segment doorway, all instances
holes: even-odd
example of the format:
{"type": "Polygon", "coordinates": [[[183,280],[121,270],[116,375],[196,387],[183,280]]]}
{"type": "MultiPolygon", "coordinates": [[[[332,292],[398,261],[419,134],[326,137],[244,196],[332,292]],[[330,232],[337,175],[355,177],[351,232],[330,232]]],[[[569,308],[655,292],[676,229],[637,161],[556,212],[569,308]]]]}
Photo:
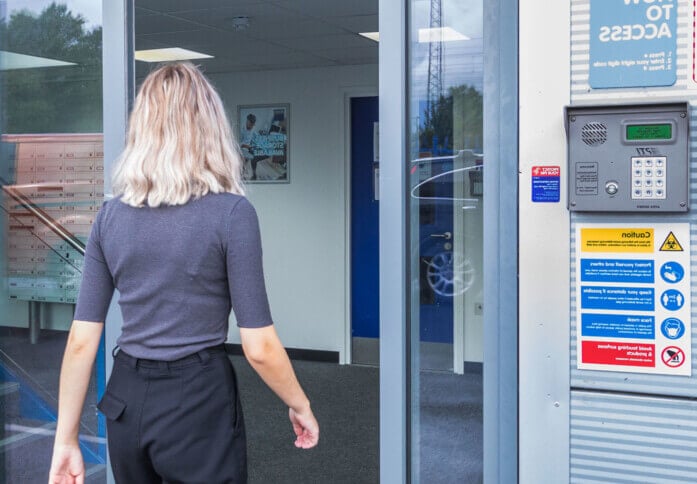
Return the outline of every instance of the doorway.
{"type": "Polygon", "coordinates": [[[350,289],[351,339],[352,363],[377,366],[379,362],[379,189],[378,181],[379,173],[379,159],[377,140],[379,126],[378,122],[378,96],[354,97],[350,99],[350,199],[350,245],[351,249],[350,278],[350,289]]]}

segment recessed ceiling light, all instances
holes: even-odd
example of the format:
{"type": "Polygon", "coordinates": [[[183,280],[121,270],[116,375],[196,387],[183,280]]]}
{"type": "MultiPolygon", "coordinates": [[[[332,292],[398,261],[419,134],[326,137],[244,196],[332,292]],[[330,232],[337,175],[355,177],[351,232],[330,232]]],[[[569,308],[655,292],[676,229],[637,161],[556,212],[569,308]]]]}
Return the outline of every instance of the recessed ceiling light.
{"type": "Polygon", "coordinates": [[[450,27],[441,27],[437,28],[424,28],[418,30],[418,43],[443,42],[465,40],[469,40],[471,38],[457,31],[450,27]]]}
{"type": "Polygon", "coordinates": [[[364,32],[358,34],[360,35],[376,42],[379,42],[379,32],[364,32]]]}
{"type": "Polygon", "coordinates": [[[144,62],[163,62],[196,59],[213,58],[213,56],[181,48],[175,48],[168,48],[144,50],[135,51],[135,59],[144,62]]]}
{"type": "Polygon", "coordinates": [[[53,59],[16,53],[5,51],[0,51],[0,71],[14,70],[19,69],[26,69],[50,67],[67,66],[77,65],[78,64],[53,59]]]}

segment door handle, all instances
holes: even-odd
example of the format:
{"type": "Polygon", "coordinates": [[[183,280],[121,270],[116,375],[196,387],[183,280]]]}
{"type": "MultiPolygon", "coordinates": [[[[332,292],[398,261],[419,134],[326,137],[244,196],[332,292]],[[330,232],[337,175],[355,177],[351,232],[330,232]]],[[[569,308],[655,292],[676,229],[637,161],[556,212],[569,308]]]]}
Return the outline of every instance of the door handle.
{"type": "Polygon", "coordinates": [[[439,238],[443,238],[446,240],[450,240],[452,237],[452,233],[448,231],[445,232],[441,234],[431,234],[430,237],[439,238]]]}

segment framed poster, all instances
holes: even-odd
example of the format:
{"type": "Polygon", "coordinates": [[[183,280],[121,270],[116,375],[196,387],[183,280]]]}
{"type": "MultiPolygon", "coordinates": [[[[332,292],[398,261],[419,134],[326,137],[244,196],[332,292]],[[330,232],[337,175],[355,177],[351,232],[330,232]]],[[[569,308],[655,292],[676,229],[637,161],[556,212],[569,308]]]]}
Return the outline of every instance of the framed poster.
{"type": "Polygon", "coordinates": [[[238,139],[244,159],[243,179],[247,183],[286,183],[290,182],[289,171],[289,124],[290,104],[269,104],[267,105],[244,105],[238,107],[238,139]]]}

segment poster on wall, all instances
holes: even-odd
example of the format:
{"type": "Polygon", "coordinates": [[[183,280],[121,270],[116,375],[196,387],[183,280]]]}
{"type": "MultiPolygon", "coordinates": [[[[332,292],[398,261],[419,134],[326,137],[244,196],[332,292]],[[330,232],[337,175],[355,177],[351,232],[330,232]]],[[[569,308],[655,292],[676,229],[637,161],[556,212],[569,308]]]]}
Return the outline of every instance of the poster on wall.
{"type": "Polygon", "coordinates": [[[677,79],[677,0],[663,0],[659,2],[643,0],[590,0],[590,60],[589,83],[591,88],[616,88],[673,86],[677,79]]]}
{"type": "Polygon", "coordinates": [[[238,139],[244,160],[243,179],[248,183],[262,182],[267,183],[289,183],[289,160],[290,104],[285,104],[251,105],[238,107],[238,139]]]}
{"type": "Polygon", "coordinates": [[[578,224],[576,231],[576,315],[578,354],[577,369],[623,372],[680,375],[691,376],[691,321],[690,232],[688,223],[668,224],[578,224]]]}

